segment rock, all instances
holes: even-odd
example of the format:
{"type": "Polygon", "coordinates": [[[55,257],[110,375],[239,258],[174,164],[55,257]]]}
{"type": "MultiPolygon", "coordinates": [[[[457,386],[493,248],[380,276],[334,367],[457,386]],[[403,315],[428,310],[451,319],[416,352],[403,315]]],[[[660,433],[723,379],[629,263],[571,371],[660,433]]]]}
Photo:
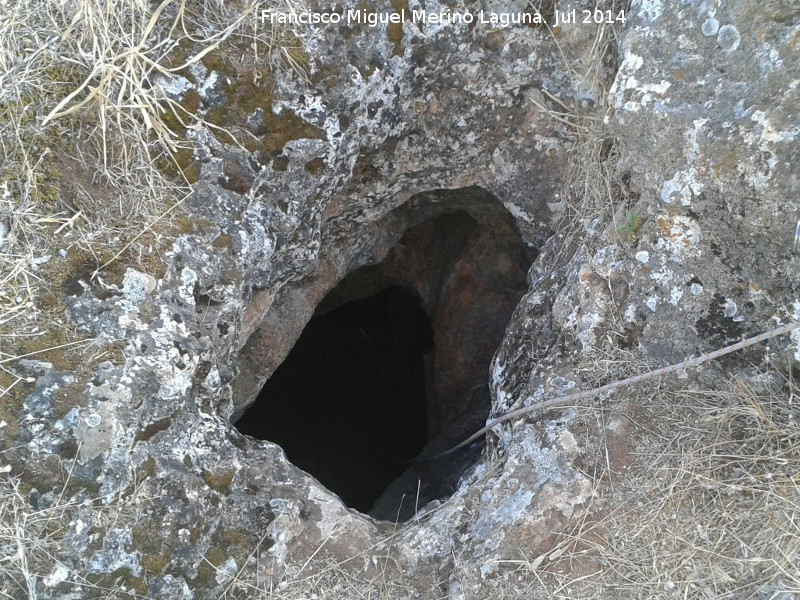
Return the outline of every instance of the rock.
{"type": "MultiPolygon", "coordinates": [[[[176,236],[162,279],[127,270],[122,289],[105,294],[88,284],[61,298],[73,325],[99,344],[123,341],[123,361],[101,363],[63,415],[54,411],[53,395],[76,383],[76,375],[41,362],[18,366],[37,381],[21,410],[18,438],[3,437],[7,460],[42,491],[60,499],[60,473],[70,473],[70,491],[78,502],[62,560],[67,571],[124,579],[131,590],[156,598],[217,598],[236,576],[288,584],[324,555],[342,561],[369,552],[377,558],[364,567],[371,574],[389,564],[416,578],[423,591],[448,579],[450,598],[478,597],[500,559],[516,556],[521,545],[535,557],[549,552],[555,534],[578,519],[592,494],[592,481],[577,465],[582,453],[570,429],[575,413],[561,410],[502,426],[490,437],[490,451],[462,477],[452,497],[398,528],[355,512],[286,459],[279,446],[241,436],[231,423],[288,353],[320,302],[348,273],[383,260],[407,230],[456,206],[470,215],[477,192],[497,199],[534,259],[524,289],[497,298],[511,318],[490,366],[491,416],[584,385],[585,366],[597,350],[622,347],[665,365],[797,317],[800,258],[791,251],[797,219],[800,82],[795,5],[739,0],[718,4],[634,1],[620,38],[618,72],[614,57],[594,53],[594,26],[563,27],[569,43],[560,47],[546,28],[467,26],[427,28],[404,24],[400,43],[384,28],[312,27],[302,42],[309,59],[309,85],[289,72],[276,74],[270,99],[248,104],[228,90],[222,72],[196,69],[203,111],[226,105],[260,141],[249,153],[220,142],[208,130],[195,133],[202,170],[186,205],[193,231],[176,236]],[[560,195],[570,179],[567,150],[575,143],[575,129],[548,113],[592,108],[613,78],[606,121],[619,147],[606,158],[625,206],[599,212],[570,229],[554,210],[575,205],[583,196],[560,195]],[[105,530],[79,502],[93,498],[120,516],[105,530]],[[591,67],[597,85],[576,82],[564,61],[591,67]],[[625,236],[618,233],[626,209],[634,213],[625,236]]],[[[41,598],[66,597],[68,584],[55,569],[41,585],[41,598]]],[[[483,278],[468,272],[463,288],[450,290],[464,307],[483,278]]],[[[786,360],[755,346],[744,355],[753,364],[786,360]]],[[[179,96],[187,87],[164,81],[164,89],[179,96]]],[[[453,337],[452,346],[475,342],[453,337]]],[[[720,380],[712,366],[705,377],[720,380]]]]}

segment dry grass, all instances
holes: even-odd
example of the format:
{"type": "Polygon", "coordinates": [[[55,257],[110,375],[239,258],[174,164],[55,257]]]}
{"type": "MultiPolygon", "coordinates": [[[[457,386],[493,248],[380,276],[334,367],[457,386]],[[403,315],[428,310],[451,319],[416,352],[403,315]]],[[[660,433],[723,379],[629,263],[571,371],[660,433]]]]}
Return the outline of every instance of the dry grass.
{"type": "MultiPolygon", "coordinates": [[[[532,598],[766,598],[787,600],[800,594],[800,421],[797,417],[798,397],[790,382],[758,391],[737,380],[725,391],[679,391],[654,393],[632,424],[629,436],[633,461],[624,473],[610,471],[606,460],[608,448],[597,448],[598,462],[592,475],[596,488],[594,499],[579,523],[559,536],[559,543],[545,555],[509,561],[504,566],[516,568],[515,590],[528,589],[532,598]]],[[[593,438],[584,442],[591,447],[593,438]]]]}
{"type": "MultiPolygon", "coordinates": [[[[63,317],[63,307],[43,300],[59,296],[59,269],[71,277],[88,261],[94,270],[122,259],[145,271],[171,239],[169,222],[191,190],[175,156],[194,149],[194,131],[209,125],[166,94],[162,83],[218,48],[234,43],[249,50],[243,60],[273,67],[291,62],[281,57],[292,56],[298,33],[275,28],[264,29],[255,15],[269,4],[252,0],[231,3],[220,0],[40,0],[30,1],[0,1],[0,403],[0,409],[13,405],[14,394],[34,380],[13,370],[17,359],[28,356],[36,358],[55,349],[82,349],[87,340],[80,340],[63,317]],[[184,129],[176,133],[175,121],[184,129]]],[[[0,483],[0,598],[36,598],[35,583],[55,574],[60,559],[67,559],[62,542],[76,503],[57,493],[54,504],[41,510],[32,507],[25,487],[2,471],[0,483]]],[[[117,503],[113,509],[92,510],[93,518],[106,519],[124,505],[117,503]]],[[[80,587],[97,587],[72,572],[68,577],[80,587]]],[[[113,598],[121,590],[102,590],[101,597],[113,598]]]]}
{"type": "Polygon", "coordinates": [[[108,505],[102,506],[88,497],[84,490],[69,492],[71,475],[66,473],[64,484],[60,491],[56,490],[40,494],[21,482],[19,478],[7,475],[8,467],[0,475],[0,598],[27,599],[34,600],[44,589],[51,589],[63,584],[76,590],[89,591],[104,599],[130,599],[144,597],[126,588],[121,578],[107,585],[97,582],[103,579],[72,571],[69,567],[74,557],[69,551],[68,538],[83,530],[95,531],[130,530],[142,505],[149,502],[146,481],[137,482],[132,493],[108,505]]]}
{"type": "Polygon", "coordinates": [[[70,257],[88,257],[98,268],[118,259],[125,252],[142,266],[169,243],[168,222],[191,190],[175,157],[193,150],[193,131],[210,125],[167,95],[162,84],[219,47],[232,42],[249,50],[243,60],[277,66],[285,55],[295,56],[291,48],[278,45],[297,39],[296,32],[262,27],[256,15],[268,5],[251,0],[241,2],[166,0],[157,5],[147,0],[38,0],[34,2],[0,2],[0,337],[0,358],[13,357],[19,340],[45,336],[47,328],[61,325],[45,319],[39,299],[50,283],[48,275],[62,256],[68,269],[70,257]]]}
{"type": "Polygon", "coordinates": [[[168,49],[149,20],[147,2],[138,6],[120,2],[44,2],[3,4],[0,8],[0,119],[2,130],[2,204],[0,210],[7,228],[0,250],[1,323],[12,322],[17,334],[29,328],[36,334],[35,319],[38,307],[34,300],[44,282],[41,274],[44,257],[79,248],[98,257],[101,247],[113,248],[140,231],[142,222],[154,221],[168,202],[174,203],[186,190],[153,166],[166,149],[167,138],[157,118],[158,88],[152,87],[152,62],[168,49]],[[91,175],[79,185],[76,196],[68,199],[60,195],[61,179],[73,174],[61,171],[69,164],[91,175]],[[72,155],[70,161],[62,161],[62,153],[72,155]],[[96,193],[101,186],[107,193],[96,193]]]}
{"type": "Polygon", "coordinates": [[[419,598],[421,593],[431,600],[448,598],[446,591],[423,590],[419,584],[406,575],[398,574],[391,556],[365,555],[344,564],[329,557],[316,560],[307,575],[300,574],[280,582],[274,582],[268,577],[261,577],[259,581],[248,582],[241,577],[218,599],[279,600],[313,599],[318,600],[395,600],[419,598]]]}
{"type": "Polygon", "coordinates": [[[59,504],[53,508],[42,510],[35,510],[20,488],[20,484],[18,480],[4,476],[0,480],[0,576],[2,583],[0,590],[0,597],[9,598],[36,598],[36,582],[41,576],[45,565],[53,567],[53,573],[61,573],[55,556],[60,555],[60,541],[64,534],[64,528],[69,520],[68,512],[71,507],[69,502],[59,504]]]}
{"type": "MultiPolygon", "coordinates": [[[[597,24],[590,49],[572,49],[569,40],[560,39],[563,34],[550,30],[551,35],[559,51],[565,74],[570,79],[570,87],[577,98],[594,98],[586,101],[574,100],[569,104],[542,89],[546,104],[533,102],[538,108],[561,126],[562,132],[570,141],[567,172],[564,185],[553,202],[549,204],[556,233],[562,241],[552,264],[562,264],[575,250],[587,233],[602,233],[608,222],[617,219],[617,213],[633,203],[630,194],[616,177],[617,150],[615,141],[604,122],[607,95],[614,78],[618,64],[617,49],[621,24],[597,24]]],[[[596,7],[616,14],[623,9],[627,11],[629,3],[611,0],[596,7]]]]}

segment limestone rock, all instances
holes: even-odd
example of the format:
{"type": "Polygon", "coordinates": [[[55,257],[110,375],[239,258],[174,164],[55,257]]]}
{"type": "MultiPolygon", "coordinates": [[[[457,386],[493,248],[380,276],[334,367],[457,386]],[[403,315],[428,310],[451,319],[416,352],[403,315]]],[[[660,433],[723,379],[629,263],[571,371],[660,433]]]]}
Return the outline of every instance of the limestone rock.
{"type": "MultiPolygon", "coordinates": [[[[121,290],[101,293],[89,284],[64,298],[72,324],[101,344],[124,340],[124,363],[104,362],[65,415],[52,411],[52,393],[72,383],[72,375],[42,363],[19,365],[38,382],[26,402],[18,439],[3,457],[43,492],[58,488],[69,472],[72,492],[118,512],[114,528],[93,519],[87,505],[76,505],[61,560],[70,572],[124,575],[127,587],[152,598],[218,598],[236,575],[267,574],[276,583],[299,574],[320,548],[342,560],[370,552],[366,571],[389,561],[421,582],[419,598],[437,582],[449,582],[450,597],[480,597],[484,579],[523,545],[534,557],[550,550],[554,534],[579,516],[592,495],[592,481],[578,465],[582,452],[570,430],[574,412],[559,411],[499,427],[482,459],[467,471],[449,500],[429,505],[399,529],[358,513],[289,462],[278,446],[242,436],[231,425],[287,354],[324,296],[353,270],[380,262],[409,228],[454,208],[476,211],[475,190],[494,196],[510,215],[534,261],[490,369],[491,415],[584,385],[582,365],[602,348],[623,347],[664,364],[791,319],[800,286],[800,258],[792,253],[794,225],[800,217],[798,163],[800,128],[799,10],[791,3],[633,1],[619,42],[618,57],[593,55],[593,25],[565,27],[562,47],[547,28],[468,26],[428,28],[406,23],[399,45],[384,28],[312,27],[303,43],[309,59],[309,83],[288,72],[277,74],[268,107],[239,105],[240,127],[250,127],[261,144],[249,153],[220,142],[208,131],[197,133],[201,173],[187,207],[193,230],[175,238],[164,276],[156,282],[130,271],[121,290]],[[564,68],[569,65],[595,65],[594,76],[612,86],[605,121],[617,144],[616,184],[624,187],[628,205],[579,223],[569,239],[556,210],[570,199],[560,195],[569,178],[567,152],[576,141],[575,131],[549,112],[604,110],[594,88],[564,68]],[[618,233],[626,209],[636,214],[627,243],[618,233]]],[[[232,99],[221,75],[210,70],[200,83],[206,108],[232,99]]],[[[40,598],[69,597],[69,582],[42,587],[40,598]]],[[[782,360],[758,347],[747,350],[747,361],[782,360]]]]}

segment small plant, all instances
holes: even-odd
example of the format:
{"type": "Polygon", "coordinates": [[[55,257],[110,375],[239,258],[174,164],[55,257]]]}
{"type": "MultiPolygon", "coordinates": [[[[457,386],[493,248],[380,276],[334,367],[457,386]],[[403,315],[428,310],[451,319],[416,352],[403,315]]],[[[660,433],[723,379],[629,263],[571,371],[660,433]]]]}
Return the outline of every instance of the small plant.
{"type": "Polygon", "coordinates": [[[625,223],[616,229],[617,231],[626,241],[631,242],[638,236],[640,227],[643,220],[642,215],[637,211],[626,211],[625,216],[625,223]]]}

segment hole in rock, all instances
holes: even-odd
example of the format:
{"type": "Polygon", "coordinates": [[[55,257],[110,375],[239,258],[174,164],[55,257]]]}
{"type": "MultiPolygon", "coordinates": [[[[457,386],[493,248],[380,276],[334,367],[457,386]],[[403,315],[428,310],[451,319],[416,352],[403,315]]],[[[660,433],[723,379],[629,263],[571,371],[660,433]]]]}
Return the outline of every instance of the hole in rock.
{"type": "Polygon", "coordinates": [[[438,461],[413,462],[420,453],[432,454],[451,447],[482,426],[490,410],[489,367],[513,311],[526,289],[526,274],[532,258],[508,212],[491,196],[476,187],[469,192],[450,190],[428,202],[405,208],[400,220],[405,229],[382,262],[354,270],[325,295],[291,351],[235,425],[243,433],[280,444],[292,462],[315,477],[351,507],[383,520],[406,520],[428,502],[452,495],[463,473],[481,454],[478,446],[438,461]],[[450,193],[468,197],[457,209],[446,212],[450,193]]]}
{"type": "Polygon", "coordinates": [[[430,320],[413,294],[399,287],[390,287],[370,297],[349,302],[338,308],[312,319],[287,358],[267,382],[256,402],[237,424],[239,431],[280,444],[294,464],[317,477],[322,484],[338,494],[348,506],[367,512],[389,483],[405,470],[427,441],[424,355],[432,351],[433,339],[430,320]]]}

